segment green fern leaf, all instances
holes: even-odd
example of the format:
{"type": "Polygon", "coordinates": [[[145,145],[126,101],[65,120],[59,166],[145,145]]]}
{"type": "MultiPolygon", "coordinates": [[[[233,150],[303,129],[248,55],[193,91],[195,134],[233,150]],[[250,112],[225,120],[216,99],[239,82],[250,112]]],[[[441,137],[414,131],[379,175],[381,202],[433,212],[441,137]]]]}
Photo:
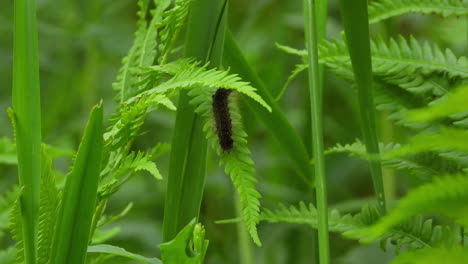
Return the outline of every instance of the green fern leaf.
{"type": "MultiPolygon", "coordinates": [[[[268,110],[271,111],[271,107],[255,92],[257,90],[247,82],[242,81],[240,77],[236,74],[231,74],[227,71],[223,71],[215,69],[207,69],[207,65],[200,67],[197,62],[191,65],[181,69],[170,79],[139,95],[154,94],[154,93],[165,94],[175,89],[186,88],[197,86],[203,86],[211,88],[219,88],[232,89],[252,98],[268,110]]],[[[164,65],[160,65],[158,71],[150,72],[144,73],[151,76],[153,74],[157,76],[163,71],[164,65]]],[[[167,71],[173,69],[173,65],[169,64],[167,71]]]]}
{"type": "Polygon", "coordinates": [[[1,231],[5,230],[8,226],[10,222],[10,219],[9,219],[11,212],[12,207],[14,203],[18,196],[19,191],[19,187],[15,185],[14,187],[13,187],[9,190],[3,193],[0,197],[0,231],[1,231]]]}
{"type": "Polygon", "coordinates": [[[124,158],[119,162],[119,167],[112,170],[108,172],[104,171],[100,174],[102,175],[100,184],[98,192],[101,197],[108,196],[115,192],[119,189],[121,185],[131,178],[136,172],[143,170],[148,172],[156,178],[158,179],[162,179],[162,177],[154,162],[151,160],[151,156],[143,152],[132,152],[124,158]]]}
{"type": "MultiPolygon", "coordinates": [[[[468,155],[464,155],[461,153],[442,151],[427,151],[410,155],[391,157],[385,154],[381,156],[383,166],[389,168],[400,170],[406,170],[413,174],[430,181],[432,176],[437,176],[446,173],[459,173],[464,172],[467,167],[468,169],[468,155]]],[[[346,153],[351,156],[367,159],[370,157],[366,151],[365,146],[359,141],[353,142],[355,143],[342,145],[338,144],[330,149],[326,150],[325,154],[342,153],[346,153]]],[[[380,144],[381,153],[395,151],[402,146],[398,144],[389,143],[388,145],[380,144]]]]}
{"type": "Polygon", "coordinates": [[[459,224],[465,227],[468,227],[468,217],[466,201],[468,198],[468,176],[460,174],[458,175],[453,175],[437,178],[434,182],[423,185],[413,190],[404,198],[400,201],[396,208],[368,229],[352,234],[360,237],[364,237],[364,242],[370,242],[376,239],[393,227],[416,215],[423,213],[436,213],[441,214],[455,220],[459,224]]]}
{"type": "Polygon", "coordinates": [[[127,102],[119,106],[118,112],[111,117],[111,125],[106,133],[104,134],[105,146],[107,150],[116,150],[132,141],[138,134],[140,128],[143,124],[148,114],[156,109],[160,106],[164,106],[171,110],[175,110],[176,109],[174,105],[165,95],[159,94],[144,94],[133,98],[127,102]]]}
{"type": "MultiPolygon", "coordinates": [[[[225,165],[225,171],[231,178],[236,188],[240,198],[242,209],[243,219],[247,229],[256,244],[261,245],[256,226],[259,221],[260,202],[259,200],[261,196],[256,189],[255,185],[256,179],[252,176],[255,174],[254,163],[250,157],[250,152],[247,145],[247,135],[242,128],[241,117],[237,105],[233,102],[235,94],[231,94],[229,106],[232,125],[232,138],[234,142],[232,150],[227,151],[223,151],[220,146],[219,141],[215,133],[214,120],[212,108],[212,96],[216,89],[199,86],[191,89],[188,94],[192,97],[191,104],[196,106],[196,112],[207,119],[203,128],[206,134],[207,139],[211,140],[211,145],[217,152],[220,157],[220,163],[225,165]]],[[[226,74],[222,71],[221,74],[226,74]]]]}
{"type": "Polygon", "coordinates": [[[178,35],[181,30],[185,24],[186,19],[187,19],[191,4],[194,0],[177,0],[174,7],[168,11],[164,13],[164,16],[161,27],[163,27],[160,33],[160,43],[158,47],[159,51],[161,55],[158,61],[160,65],[161,64],[165,64],[167,61],[173,46],[178,35]]]}
{"type": "Polygon", "coordinates": [[[425,108],[421,109],[413,110],[408,113],[408,122],[420,122],[429,121],[438,118],[454,115],[459,113],[468,112],[468,104],[465,102],[468,102],[468,84],[459,88],[455,91],[442,98],[436,102],[425,108]]]}
{"type": "Polygon", "coordinates": [[[22,208],[21,201],[22,189],[20,189],[16,200],[13,205],[10,216],[10,230],[14,241],[17,241],[15,246],[17,254],[16,255],[16,263],[23,263],[24,259],[24,245],[22,223],[22,216],[21,218],[22,211],[21,206],[22,208]]]}
{"type": "Polygon", "coordinates": [[[122,102],[125,101],[128,96],[130,87],[135,81],[134,77],[131,70],[134,67],[138,66],[138,61],[141,56],[141,50],[142,46],[145,41],[145,37],[147,29],[147,24],[146,17],[148,10],[148,6],[149,0],[138,0],[139,11],[137,12],[138,18],[134,41],[132,46],[129,50],[127,56],[123,58],[121,67],[115,82],[112,85],[113,89],[118,93],[117,96],[118,101],[122,102]]]}
{"type": "Polygon", "coordinates": [[[47,156],[43,149],[43,158],[42,167],[40,200],[38,224],[37,255],[37,264],[48,264],[50,258],[52,243],[55,231],[56,221],[58,217],[58,211],[60,198],[58,190],[55,183],[55,175],[53,174],[51,161],[47,156]]]}
{"type": "Polygon", "coordinates": [[[369,15],[369,23],[376,23],[383,20],[408,13],[438,14],[444,17],[453,16],[463,16],[468,14],[468,8],[465,7],[462,1],[458,0],[382,0],[378,1],[374,1],[370,3],[368,11],[369,15]]]}
{"type": "MultiPolygon", "coordinates": [[[[379,236],[381,240],[381,245],[385,250],[389,240],[396,246],[394,250],[398,251],[405,246],[409,249],[432,247],[448,243],[452,241],[453,235],[448,227],[436,226],[432,226],[432,220],[423,221],[422,217],[418,216],[399,225],[396,225],[379,236]]],[[[383,216],[376,206],[364,206],[360,212],[354,215],[348,214],[342,216],[338,210],[331,210],[329,216],[329,231],[336,232],[343,234],[344,236],[360,240],[365,238],[365,236],[349,235],[359,234],[368,227],[376,223],[383,216]]],[[[295,224],[307,225],[313,228],[317,228],[317,209],[311,204],[308,206],[302,202],[297,206],[293,206],[287,207],[281,204],[277,210],[264,209],[261,215],[261,220],[273,223],[281,222],[295,224]]]]}

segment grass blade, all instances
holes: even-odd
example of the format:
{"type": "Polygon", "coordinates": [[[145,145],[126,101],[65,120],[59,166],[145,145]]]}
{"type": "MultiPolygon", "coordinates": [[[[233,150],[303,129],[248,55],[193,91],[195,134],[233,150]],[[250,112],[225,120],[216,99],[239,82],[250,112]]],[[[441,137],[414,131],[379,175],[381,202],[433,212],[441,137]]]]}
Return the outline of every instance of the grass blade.
{"type": "Polygon", "coordinates": [[[93,108],[80,145],[77,154],[73,169],[67,178],[63,195],[62,206],[60,210],[57,228],[55,235],[53,250],[53,254],[51,263],[58,264],[82,264],[85,260],[93,214],[94,214],[103,147],[103,109],[102,103],[93,108]]]}
{"type": "MultiPolygon", "coordinates": [[[[180,90],[179,101],[174,130],[170,160],[167,192],[166,196],[163,227],[163,241],[168,241],[174,238],[181,229],[194,217],[198,218],[201,201],[204,187],[207,145],[204,133],[202,129],[203,123],[203,118],[195,113],[194,106],[189,104],[190,98],[185,90],[180,90]]],[[[212,67],[219,66],[223,49],[227,1],[217,0],[194,0],[188,23],[185,50],[186,57],[192,57],[205,62],[209,61],[212,67]],[[208,14],[205,10],[211,10],[208,14]]]]}
{"type": "Polygon", "coordinates": [[[35,263],[35,243],[37,224],[37,215],[39,204],[39,192],[41,168],[41,130],[40,95],[38,52],[37,30],[36,19],[36,4],[34,0],[16,0],[14,3],[14,43],[13,66],[13,90],[12,92],[14,115],[18,162],[18,167],[19,183],[24,189],[21,199],[22,209],[22,215],[25,263],[35,263]]]}
{"type": "MultiPolygon", "coordinates": [[[[367,151],[372,155],[378,155],[379,149],[377,136],[375,107],[372,86],[372,70],[369,31],[368,23],[367,0],[356,0],[354,1],[344,0],[339,1],[346,37],[346,39],[358,90],[358,97],[361,121],[362,132],[367,151]]],[[[386,207],[381,167],[379,159],[374,159],[370,161],[370,166],[373,182],[379,205],[384,211],[386,207]]]]}

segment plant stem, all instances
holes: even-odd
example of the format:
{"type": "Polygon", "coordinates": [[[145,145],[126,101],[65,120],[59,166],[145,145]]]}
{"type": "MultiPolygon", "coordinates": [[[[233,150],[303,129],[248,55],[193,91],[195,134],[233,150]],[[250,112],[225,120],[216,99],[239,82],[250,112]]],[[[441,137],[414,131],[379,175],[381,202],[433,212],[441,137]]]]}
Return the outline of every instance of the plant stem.
{"type": "MultiPolygon", "coordinates": [[[[170,160],[168,182],[165,205],[163,228],[163,241],[168,241],[174,238],[179,231],[194,218],[198,218],[204,186],[207,146],[205,136],[202,130],[203,122],[202,117],[195,114],[194,107],[188,103],[190,99],[186,90],[180,90],[179,101],[174,130],[170,160]]],[[[224,41],[227,10],[227,0],[195,0],[192,4],[188,24],[185,48],[185,55],[204,62],[210,61],[210,66],[215,67],[220,65],[224,45],[224,41]],[[209,14],[205,10],[210,10],[209,14]]]]}
{"type": "MultiPolygon", "coordinates": [[[[240,263],[245,264],[254,264],[252,243],[244,223],[242,222],[238,222],[237,224],[236,222],[238,238],[238,243],[240,255],[240,263]]],[[[236,215],[241,218],[243,214],[242,213],[242,208],[239,196],[237,195],[236,194],[235,203],[236,215]]]]}
{"type": "Polygon", "coordinates": [[[308,54],[308,71],[311,121],[312,135],[312,143],[313,155],[315,162],[315,171],[316,193],[317,207],[319,216],[318,221],[319,260],[320,264],[327,264],[330,262],[329,257],[329,243],[327,197],[325,167],[325,162],[323,148],[323,126],[322,95],[318,59],[317,28],[315,18],[316,11],[315,0],[303,0],[305,32],[306,43],[308,54]]]}
{"type": "Polygon", "coordinates": [[[21,198],[25,263],[35,263],[35,241],[37,229],[37,215],[39,204],[39,193],[41,166],[41,119],[39,74],[37,28],[36,21],[36,5],[34,0],[14,0],[14,43],[13,66],[13,86],[12,93],[17,150],[19,183],[24,189],[21,198]]]}

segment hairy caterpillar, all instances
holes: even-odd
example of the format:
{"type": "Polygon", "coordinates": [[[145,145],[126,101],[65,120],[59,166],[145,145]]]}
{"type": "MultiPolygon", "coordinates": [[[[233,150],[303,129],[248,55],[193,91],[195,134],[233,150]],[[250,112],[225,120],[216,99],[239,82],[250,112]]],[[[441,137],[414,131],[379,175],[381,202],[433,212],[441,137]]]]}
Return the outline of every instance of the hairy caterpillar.
{"type": "Polygon", "coordinates": [[[212,97],[212,104],[215,123],[216,130],[220,145],[223,151],[228,151],[232,149],[234,142],[232,138],[232,122],[228,104],[229,94],[233,91],[229,89],[218,88],[212,97]]]}

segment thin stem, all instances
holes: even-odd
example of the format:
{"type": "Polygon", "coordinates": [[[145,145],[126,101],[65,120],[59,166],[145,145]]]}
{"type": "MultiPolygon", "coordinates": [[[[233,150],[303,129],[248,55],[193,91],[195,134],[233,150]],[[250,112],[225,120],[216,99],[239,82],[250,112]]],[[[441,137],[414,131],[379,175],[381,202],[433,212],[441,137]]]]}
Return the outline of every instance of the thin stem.
{"type": "MultiPolygon", "coordinates": [[[[238,243],[240,255],[240,259],[242,264],[254,264],[252,243],[244,223],[242,222],[238,222],[237,224],[236,222],[238,238],[238,243]]],[[[242,208],[239,196],[237,195],[236,194],[235,202],[236,216],[242,218],[242,208]]]]}
{"type": "Polygon", "coordinates": [[[326,264],[330,263],[329,256],[329,243],[327,197],[324,153],[323,148],[323,135],[322,96],[318,58],[318,52],[316,18],[316,8],[314,0],[303,0],[305,32],[306,43],[308,54],[308,71],[311,121],[312,135],[312,146],[315,163],[315,171],[316,193],[317,207],[319,215],[318,220],[319,259],[319,264],[326,264]]]}

